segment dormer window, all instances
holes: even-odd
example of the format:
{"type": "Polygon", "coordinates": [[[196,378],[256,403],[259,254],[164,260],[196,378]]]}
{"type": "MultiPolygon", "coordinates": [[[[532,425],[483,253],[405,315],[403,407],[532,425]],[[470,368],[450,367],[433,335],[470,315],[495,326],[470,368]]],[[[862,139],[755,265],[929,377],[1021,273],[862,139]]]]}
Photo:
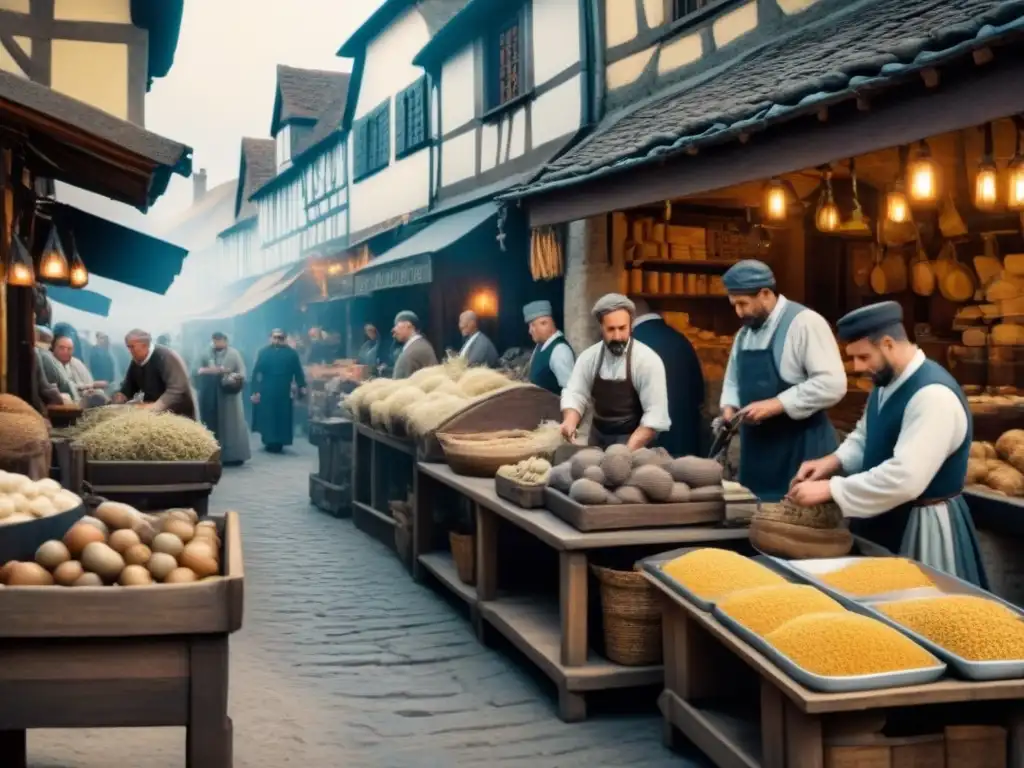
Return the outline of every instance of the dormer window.
{"type": "Polygon", "coordinates": [[[484,46],[486,59],[485,108],[488,112],[520,97],[527,91],[526,74],[525,8],[521,8],[494,28],[492,32],[486,36],[484,46]]]}
{"type": "Polygon", "coordinates": [[[276,142],[276,153],[277,167],[279,171],[290,165],[292,154],[292,147],[291,126],[285,125],[280,130],[275,138],[276,142]]]}
{"type": "Polygon", "coordinates": [[[711,3],[714,0],[672,0],[673,6],[673,18],[677,20],[681,19],[702,9],[711,3]]]}

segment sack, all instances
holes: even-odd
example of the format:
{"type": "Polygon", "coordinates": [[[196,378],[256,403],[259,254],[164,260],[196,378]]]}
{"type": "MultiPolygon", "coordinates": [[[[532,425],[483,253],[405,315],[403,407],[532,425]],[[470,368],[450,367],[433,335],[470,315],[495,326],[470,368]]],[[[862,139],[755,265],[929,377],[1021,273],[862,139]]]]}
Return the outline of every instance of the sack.
{"type": "Polygon", "coordinates": [[[220,384],[221,390],[227,394],[238,394],[243,390],[245,381],[241,375],[236,373],[227,373],[221,379],[220,384]]]}

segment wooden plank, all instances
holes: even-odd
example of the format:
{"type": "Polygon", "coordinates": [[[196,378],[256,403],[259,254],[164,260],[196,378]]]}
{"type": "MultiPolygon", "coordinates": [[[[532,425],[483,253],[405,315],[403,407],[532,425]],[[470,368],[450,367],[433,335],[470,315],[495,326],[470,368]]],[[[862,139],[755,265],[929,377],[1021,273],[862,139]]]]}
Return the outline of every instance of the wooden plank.
{"type": "Polygon", "coordinates": [[[494,600],[497,596],[498,582],[498,517],[492,512],[484,508],[479,504],[474,504],[474,510],[476,525],[475,545],[476,549],[476,569],[477,593],[481,601],[487,601],[494,600]]]}
{"type": "Polygon", "coordinates": [[[786,701],[779,690],[770,682],[762,677],[760,684],[760,691],[761,763],[764,768],[786,768],[785,715],[786,701]]]}
{"type": "Polygon", "coordinates": [[[353,501],[353,506],[380,523],[391,527],[395,527],[397,523],[393,517],[388,514],[378,510],[368,504],[353,501]]]}
{"type": "Polygon", "coordinates": [[[415,444],[409,440],[400,439],[374,429],[369,425],[360,423],[355,425],[356,430],[370,440],[411,456],[415,454],[415,444]]]}
{"type": "Polygon", "coordinates": [[[419,556],[418,560],[424,569],[432,574],[446,587],[454,594],[472,607],[478,602],[477,587],[463,583],[458,577],[454,560],[449,552],[431,552],[419,556]]]}
{"type": "Polygon", "coordinates": [[[433,508],[434,504],[434,485],[436,481],[420,472],[418,466],[414,471],[414,505],[411,511],[413,531],[412,535],[413,543],[413,576],[416,581],[422,581],[423,575],[422,558],[433,550],[434,528],[433,508]]]}
{"type": "Polygon", "coordinates": [[[8,683],[27,681],[77,681],[123,679],[164,679],[187,678],[189,674],[189,660],[187,645],[180,640],[146,638],[139,640],[82,640],[70,645],[63,641],[47,640],[20,640],[0,642],[0,687],[8,683]]]}
{"type": "Polygon", "coordinates": [[[660,695],[659,704],[664,716],[674,725],[719,768],[762,768],[755,750],[757,742],[757,725],[720,711],[698,708],[687,702],[671,691],[666,690],[660,695]]]}
{"type": "Polygon", "coordinates": [[[33,728],[140,727],[184,726],[187,722],[188,712],[189,679],[185,678],[151,678],[145,679],[116,678],[67,681],[57,680],[24,680],[0,683],[0,731],[33,728]]]}
{"type": "Polygon", "coordinates": [[[566,667],[576,667],[586,664],[588,655],[588,584],[587,557],[583,552],[559,552],[560,582],[561,661],[566,667]]]}
{"type": "Polygon", "coordinates": [[[725,517],[725,499],[681,503],[641,504],[582,505],[555,489],[548,487],[545,491],[546,508],[555,516],[581,532],[608,531],[720,523],[725,517]]]}
{"type": "Polygon", "coordinates": [[[785,751],[787,768],[824,768],[824,750],[821,717],[800,711],[792,702],[787,701],[785,707],[785,751]]]}
{"type": "Polygon", "coordinates": [[[1009,742],[1008,746],[1010,758],[1006,768],[1024,768],[1024,706],[1018,705],[1013,711],[1008,719],[1008,734],[1009,742]]]}
{"type": "Polygon", "coordinates": [[[699,526],[641,529],[584,533],[572,527],[545,510],[524,510],[498,497],[494,489],[494,479],[457,476],[447,465],[419,462],[419,471],[452,488],[536,537],[549,546],[558,550],[578,550],[653,545],[676,546],[697,543],[743,540],[747,539],[747,530],[740,528],[715,528],[699,526]]]}
{"type": "Polygon", "coordinates": [[[232,725],[227,716],[229,659],[228,654],[228,636],[224,635],[219,637],[192,638],[190,646],[193,681],[189,697],[188,723],[186,733],[186,768],[232,768],[232,725]]]}

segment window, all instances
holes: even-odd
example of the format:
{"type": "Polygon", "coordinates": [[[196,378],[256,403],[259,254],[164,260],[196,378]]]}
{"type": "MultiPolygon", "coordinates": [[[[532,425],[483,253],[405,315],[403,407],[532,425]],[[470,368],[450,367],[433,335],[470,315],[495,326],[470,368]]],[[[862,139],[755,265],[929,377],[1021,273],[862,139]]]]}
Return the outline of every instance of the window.
{"type": "Polygon", "coordinates": [[[373,174],[389,165],[391,154],[390,119],[390,98],[354,123],[352,134],[354,150],[354,179],[358,181],[373,174]]]}
{"type": "Polygon", "coordinates": [[[412,153],[425,146],[428,142],[427,79],[422,77],[395,97],[395,157],[402,157],[412,153]]]}
{"type": "Polygon", "coordinates": [[[672,0],[673,6],[673,18],[677,20],[696,12],[710,4],[714,0],[672,0]]]}
{"type": "Polygon", "coordinates": [[[525,57],[526,47],[522,32],[525,27],[523,20],[524,11],[520,10],[503,24],[498,27],[485,41],[485,51],[487,58],[485,103],[488,110],[495,109],[517,98],[526,92],[525,73],[525,57]]]}
{"type": "Polygon", "coordinates": [[[280,169],[290,162],[292,145],[291,144],[291,127],[286,125],[277,133],[276,140],[277,166],[280,169]]]}

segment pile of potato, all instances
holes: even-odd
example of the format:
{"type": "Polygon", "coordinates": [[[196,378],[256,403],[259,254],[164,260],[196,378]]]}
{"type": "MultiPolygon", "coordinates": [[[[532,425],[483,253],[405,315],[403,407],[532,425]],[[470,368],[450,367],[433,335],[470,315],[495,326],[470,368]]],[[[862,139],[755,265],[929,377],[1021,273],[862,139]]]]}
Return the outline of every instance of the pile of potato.
{"type": "Polygon", "coordinates": [[[0,471],[0,525],[8,525],[22,523],[72,510],[80,506],[82,502],[79,496],[63,488],[54,480],[47,478],[36,481],[22,474],[0,471]]]}
{"type": "Polygon", "coordinates": [[[623,445],[614,445],[603,451],[597,448],[587,448],[576,453],[572,459],[552,468],[548,484],[583,505],[616,504],[673,503],[719,499],[723,497],[722,468],[716,461],[691,456],[673,459],[664,449],[642,448],[633,452],[623,445]]]}
{"type": "Polygon", "coordinates": [[[984,485],[995,491],[1014,497],[1024,497],[1024,429],[1011,429],[1001,435],[995,444],[976,441],[972,443],[965,482],[969,485],[984,485]]]}
{"type": "Polygon", "coordinates": [[[551,464],[545,459],[540,457],[532,457],[511,465],[503,465],[498,469],[497,474],[521,485],[538,486],[547,484],[552,468],[551,464]]]}
{"type": "Polygon", "coordinates": [[[60,586],[73,587],[115,585],[130,587],[194,582],[221,574],[221,543],[216,525],[213,521],[200,521],[193,509],[173,509],[159,515],[144,514],[125,504],[104,501],[96,510],[95,515],[82,517],[65,535],[63,539],[44,542],[36,551],[34,561],[10,561],[0,568],[0,583],[9,586],[60,586]]]}

